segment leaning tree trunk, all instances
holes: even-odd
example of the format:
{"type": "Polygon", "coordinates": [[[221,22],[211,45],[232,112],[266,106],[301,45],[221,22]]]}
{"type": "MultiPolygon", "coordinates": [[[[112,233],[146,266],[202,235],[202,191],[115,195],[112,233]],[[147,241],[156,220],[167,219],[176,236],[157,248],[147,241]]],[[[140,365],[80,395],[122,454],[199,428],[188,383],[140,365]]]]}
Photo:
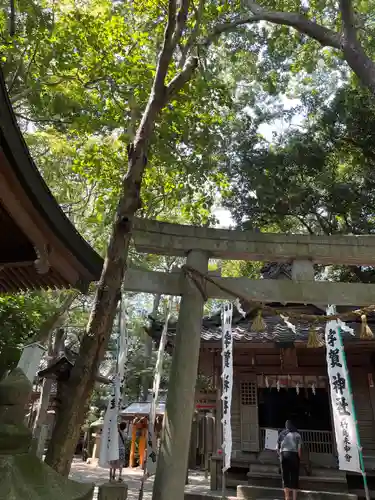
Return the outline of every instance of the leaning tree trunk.
{"type": "Polygon", "coordinates": [[[60,408],[58,412],[52,437],[47,452],[45,462],[63,475],[68,475],[72,459],[86,411],[89,398],[92,392],[100,363],[103,358],[112,329],[123,279],[130,240],[133,217],[140,204],[140,188],[142,176],[145,165],[145,154],[150,131],[147,135],[147,141],[140,134],[135,138],[134,146],[129,153],[129,169],[123,185],[123,192],[118,206],[101,278],[97,290],[93,307],[85,334],[82,341],[78,357],[71,372],[70,377],[61,393],[59,404],[60,408]]]}
{"type": "Polygon", "coordinates": [[[197,57],[190,57],[181,71],[166,86],[165,79],[176,47],[179,43],[186,24],[189,4],[189,0],[180,0],[177,4],[176,0],[168,0],[168,21],[164,35],[163,46],[159,55],[155,78],[148,102],[134,140],[128,149],[128,171],[122,183],[122,191],[118,204],[102,273],[87,328],[81,344],[78,358],[61,395],[60,408],[46,457],[46,462],[61,474],[68,475],[76,445],[100,364],[105,352],[110,337],[119,299],[121,295],[121,285],[124,278],[134,216],[136,211],[141,207],[140,192],[143,175],[147,164],[147,154],[149,145],[159,113],[166,104],[190,79],[198,64],[197,57]]]}

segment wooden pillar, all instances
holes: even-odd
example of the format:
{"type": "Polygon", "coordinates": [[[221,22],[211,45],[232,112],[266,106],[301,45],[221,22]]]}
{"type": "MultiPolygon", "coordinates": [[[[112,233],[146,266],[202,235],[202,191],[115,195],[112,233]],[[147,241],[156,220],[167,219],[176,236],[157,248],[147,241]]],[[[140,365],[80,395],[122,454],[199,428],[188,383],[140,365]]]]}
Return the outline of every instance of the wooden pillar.
{"type": "Polygon", "coordinates": [[[367,370],[367,379],[366,383],[369,391],[371,405],[373,418],[374,422],[375,420],[375,388],[374,377],[374,373],[372,365],[369,365],[369,367],[367,370]]]}
{"type": "Polygon", "coordinates": [[[214,451],[216,454],[220,448],[221,450],[223,440],[222,427],[222,411],[221,388],[221,367],[217,367],[218,378],[218,382],[216,390],[216,411],[215,426],[216,448],[214,451]]]}
{"type": "MultiPolygon", "coordinates": [[[[153,490],[153,500],[183,500],[189,449],[191,428],[195,399],[195,390],[198,366],[204,298],[201,292],[190,279],[185,278],[183,285],[183,290],[172,362],[163,428],[160,451],[153,490]]],[[[207,273],[208,267],[208,254],[202,251],[193,250],[188,255],[186,264],[203,273],[207,273]]]]}
{"type": "Polygon", "coordinates": [[[132,428],[132,436],[130,452],[129,463],[129,467],[133,468],[134,466],[135,459],[136,439],[137,429],[136,424],[133,423],[132,428]]]}
{"type": "Polygon", "coordinates": [[[147,429],[143,428],[141,428],[141,434],[139,440],[139,456],[140,466],[143,467],[144,463],[145,454],[146,442],[146,435],[147,429]]]}
{"type": "Polygon", "coordinates": [[[194,416],[192,423],[191,434],[189,451],[189,455],[188,466],[193,470],[196,466],[196,452],[197,430],[197,424],[196,419],[194,416]]]}

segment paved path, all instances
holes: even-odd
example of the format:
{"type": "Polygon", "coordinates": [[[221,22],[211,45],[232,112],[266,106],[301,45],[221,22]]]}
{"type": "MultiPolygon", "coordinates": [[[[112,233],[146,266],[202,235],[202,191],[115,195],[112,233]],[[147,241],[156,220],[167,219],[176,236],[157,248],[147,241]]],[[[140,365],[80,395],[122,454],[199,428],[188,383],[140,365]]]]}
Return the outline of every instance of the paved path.
{"type": "MultiPolygon", "coordinates": [[[[76,481],[83,482],[95,483],[97,486],[108,481],[108,469],[100,468],[100,467],[87,464],[79,460],[74,460],[72,465],[70,477],[76,481]]],[[[143,472],[139,469],[132,469],[128,468],[123,470],[123,478],[129,487],[129,491],[128,500],[138,500],[138,495],[143,472]]],[[[209,485],[209,480],[205,478],[203,473],[198,472],[189,472],[189,484],[186,488],[186,491],[200,493],[204,493],[208,494],[210,492],[209,485]]],[[[152,492],[153,478],[149,478],[145,483],[144,496],[144,500],[151,500],[152,496],[152,492]]],[[[219,492],[216,494],[221,498],[221,493],[219,492]]],[[[97,498],[95,494],[94,499],[97,498]]]]}

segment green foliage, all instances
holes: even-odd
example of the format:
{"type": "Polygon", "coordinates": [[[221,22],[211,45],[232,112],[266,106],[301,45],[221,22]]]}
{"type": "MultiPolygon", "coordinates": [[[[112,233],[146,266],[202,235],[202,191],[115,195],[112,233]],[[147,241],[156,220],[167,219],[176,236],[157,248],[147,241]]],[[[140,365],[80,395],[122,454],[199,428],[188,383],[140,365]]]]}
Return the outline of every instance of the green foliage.
{"type": "MultiPolygon", "coordinates": [[[[144,337],[134,337],[133,335],[126,366],[126,375],[125,394],[128,402],[140,401],[139,400],[142,388],[142,383],[145,377],[148,381],[149,388],[151,388],[153,383],[155,364],[156,366],[157,351],[153,351],[151,360],[147,366],[145,366],[144,347],[144,337]]],[[[167,388],[169,376],[169,372],[171,363],[171,357],[165,353],[163,363],[163,371],[161,379],[160,389],[162,390],[167,388]]]]}
{"type": "Polygon", "coordinates": [[[57,308],[57,301],[47,294],[38,294],[28,293],[30,294],[9,295],[0,296],[0,319],[2,332],[0,336],[0,378],[6,370],[11,369],[17,365],[24,345],[34,337],[39,331],[40,327],[43,323],[57,308]]]}
{"type": "MultiPolygon", "coordinates": [[[[242,130],[237,130],[234,139],[238,145],[238,154],[229,169],[229,175],[236,179],[226,203],[239,223],[245,228],[289,232],[308,232],[312,234],[367,234],[375,232],[374,163],[375,159],[374,142],[375,99],[368,91],[350,87],[341,88],[333,100],[320,108],[302,130],[291,130],[270,147],[257,133],[253,122],[249,121],[242,130]]],[[[373,270],[353,268],[349,271],[340,270],[342,278],[364,281],[372,281],[373,270]]]]}
{"type": "MultiPolygon", "coordinates": [[[[104,255],[110,227],[120,191],[121,181],[127,170],[127,148],[146,105],[155,72],[155,55],[158,51],[165,27],[165,12],[157,2],[149,2],[145,11],[145,2],[137,1],[130,5],[114,3],[107,0],[90,0],[78,4],[68,1],[51,4],[48,0],[36,7],[19,2],[16,37],[9,37],[6,20],[3,16],[3,38],[4,70],[17,115],[28,133],[26,138],[39,167],[52,191],[83,235],[104,255]]],[[[225,183],[217,168],[223,157],[222,152],[226,129],[234,116],[232,112],[234,82],[216,77],[224,68],[222,60],[214,60],[167,105],[156,128],[141,193],[143,205],[139,215],[205,225],[215,222],[212,212],[217,187],[225,183]]],[[[202,35],[220,19],[226,19],[232,7],[219,5],[215,2],[207,2],[202,13],[202,35]]],[[[195,15],[192,11],[186,36],[181,45],[181,50],[188,45],[189,32],[196,29],[195,15]]],[[[172,79],[178,69],[177,61],[172,64],[168,79],[172,79]]]]}

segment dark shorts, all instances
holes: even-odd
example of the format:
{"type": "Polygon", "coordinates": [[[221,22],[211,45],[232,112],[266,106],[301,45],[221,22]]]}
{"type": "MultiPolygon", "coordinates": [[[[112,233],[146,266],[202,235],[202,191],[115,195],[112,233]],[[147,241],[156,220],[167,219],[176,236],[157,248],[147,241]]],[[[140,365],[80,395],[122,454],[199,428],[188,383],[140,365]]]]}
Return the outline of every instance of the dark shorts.
{"type": "Polygon", "coordinates": [[[281,467],[283,486],[284,488],[293,489],[299,489],[299,476],[300,460],[297,452],[283,452],[281,456],[281,467]]]}

